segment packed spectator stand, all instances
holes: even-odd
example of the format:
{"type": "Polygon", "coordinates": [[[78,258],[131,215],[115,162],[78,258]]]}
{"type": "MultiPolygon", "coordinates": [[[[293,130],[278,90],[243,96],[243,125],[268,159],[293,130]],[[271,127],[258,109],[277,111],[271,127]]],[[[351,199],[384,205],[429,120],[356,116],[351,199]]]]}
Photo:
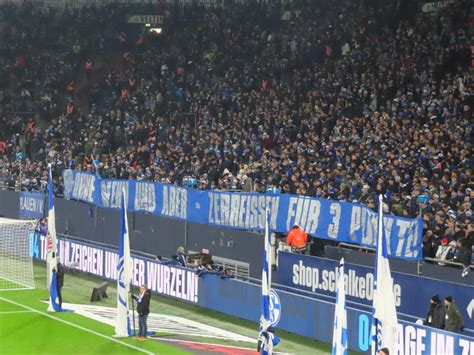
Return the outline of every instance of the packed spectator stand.
{"type": "Polygon", "coordinates": [[[8,5],[0,7],[1,27],[0,154],[0,178],[6,186],[41,191],[46,183],[46,161],[54,162],[59,195],[61,191],[61,171],[65,168],[96,171],[104,178],[133,179],[182,184],[202,189],[287,193],[361,203],[376,209],[376,194],[384,194],[389,213],[412,218],[421,215],[424,220],[424,256],[435,257],[442,240],[453,246],[446,257],[456,260],[455,244],[470,251],[474,237],[472,155],[473,64],[471,59],[474,19],[469,1],[457,1],[435,14],[421,12],[418,2],[374,1],[305,1],[288,4],[246,2],[217,7],[155,5],[91,7],[78,10],[48,10],[8,5]],[[125,14],[144,12],[165,15],[162,34],[128,31],[125,14]],[[88,59],[102,70],[86,74],[88,59]]]}

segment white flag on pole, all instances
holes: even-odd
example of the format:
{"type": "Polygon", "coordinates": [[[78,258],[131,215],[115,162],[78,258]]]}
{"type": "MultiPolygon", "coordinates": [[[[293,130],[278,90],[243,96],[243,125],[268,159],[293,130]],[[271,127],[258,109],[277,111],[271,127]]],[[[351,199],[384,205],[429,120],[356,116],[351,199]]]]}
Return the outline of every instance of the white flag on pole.
{"type": "Polygon", "coordinates": [[[344,258],[342,258],[338,269],[338,276],[336,286],[336,301],[334,323],[333,334],[332,355],[347,355],[348,351],[347,332],[347,318],[345,298],[344,281],[344,258]]]}
{"type": "Polygon", "coordinates": [[[385,230],[383,222],[383,199],[381,194],[379,197],[378,222],[378,232],[376,258],[376,280],[374,286],[373,311],[372,351],[372,355],[378,353],[381,349],[385,347],[392,351],[395,347],[397,340],[398,323],[396,311],[396,303],[393,288],[393,281],[390,270],[386,241],[385,230]]]}
{"type": "MultiPolygon", "coordinates": [[[[47,288],[50,289],[51,285],[52,278],[56,276],[53,273],[53,269],[57,267],[57,239],[55,223],[54,193],[54,187],[53,183],[52,176],[51,164],[48,164],[48,217],[47,240],[47,258],[46,256],[47,266],[46,270],[47,274],[47,288]]],[[[49,301],[48,311],[55,311],[52,303],[51,296],[49,301]]]]}

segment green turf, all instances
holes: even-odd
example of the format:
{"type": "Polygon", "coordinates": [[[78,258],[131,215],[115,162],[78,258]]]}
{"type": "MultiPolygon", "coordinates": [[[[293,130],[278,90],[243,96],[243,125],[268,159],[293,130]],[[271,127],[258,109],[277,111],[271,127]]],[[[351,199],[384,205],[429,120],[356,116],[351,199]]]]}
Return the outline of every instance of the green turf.
{"type": "MultiPolygon", "coordinates": [[[[152,312],[180,316],[230,331],[251,337],[256,338],[259,324],[230,316],[204,308],[159,296],[153,295],[151,304],[152,312]]],[[[97,285],[102,280],[82,274],[69,274],[65,275],[65,283],[63,289],[63,298],[65,302],[89,304],[92,287],[97,285]]],[[[296,354],[331,354],[331,348],[329,344],[318,342],[308,338],[277,330],[282,341],[275,350],[282,352],[296,354]]],[[[0,292],[0,298],[7,294],[14,300],[39,309],[46,310],[45,305],[39,300],[47,298],[45,268],[43,263],[34,262],[35,281],[37,290],[33,291],[8,291],[0,292]]],[[[61,314],[61,317],[74,317],[74,323],[88,327],[91,322],[95,329],[99,329],[107,334],[113,334],[112,327],[72,314],[61,314]]],[[[255,344],[205,338],[201,337],[188,337],[192,340],[227,345],[234,345],[243,347],[254,348],[255,344]]],[[[111,307],[116,307],[115,282],[109,282],[108,291],[109,297],[101,301],[92,304],[111,307]]],[[[152,346],[152,341],[140,343],[131,339],[125,339],[129,343],[142,347],[152,346]]],[[[171,353],[166,350],[166,354],[177,353],[176,349],[170,348],[171,353]]],[[[162,354],[161,350],[148,349],[162,354]]],[[[0,323],[4,320],[0,316],[0,323]]],[[[0,330],[0,338],[2,333],[0,330]]],[[[160,344],[156,346],[164,346],[160,344]]]]}
{"type": "Polygon", "coordinates": [[[184,354],[184,352],[166,344],[155,341],[140,342],[131,338],[111,338],[115,331],[111,326],[91,320],[74,313],[46,313],[47,305],[41,301],[49,296],[45,288],[36,290],[14,291],[0,291],[0,354],[120,354],[143,353],[140,349],[157,354],[184,354]],[[105,335],[110,338],[102,337],[89,331],[105,335]],[[67,324],[58,320],[63,320],[73,324],[67,324]],[[126,344],[131,345],[138,349],[130,348],[126,344]],[[84,328],[79,330],[76,326],[84,328]],[[42,313],[34,312],[35,309],[42,313]],[[111,339],[117,339],[118,343],[111,339]]]}

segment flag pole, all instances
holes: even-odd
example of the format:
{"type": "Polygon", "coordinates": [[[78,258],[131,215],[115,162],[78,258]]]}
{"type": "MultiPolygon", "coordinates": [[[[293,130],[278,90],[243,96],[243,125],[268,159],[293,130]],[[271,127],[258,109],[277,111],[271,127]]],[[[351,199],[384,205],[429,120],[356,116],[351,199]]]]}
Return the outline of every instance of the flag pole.
{"type": "Polygon", "coordinates": [[[133,299],[133,284],[131,281],[130,288],[130,293],[132,297],[131,296],[132,309],[132,313],[133,331],[132,330],[133,335],[137,334],[135,332],[136,329],[135,324],[135,312],[134,303],[135,303],[133,299]]]}

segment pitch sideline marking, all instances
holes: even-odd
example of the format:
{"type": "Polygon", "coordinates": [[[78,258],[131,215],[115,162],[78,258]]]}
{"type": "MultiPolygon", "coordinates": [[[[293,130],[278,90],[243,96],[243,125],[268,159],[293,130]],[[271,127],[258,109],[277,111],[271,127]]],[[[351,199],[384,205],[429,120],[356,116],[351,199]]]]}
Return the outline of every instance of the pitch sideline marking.
{"type": "Polygon", "coordinates": [[[28,310],[32,312],[40,314],[47,317],[82,330],[87,332],[109,340],[114,342],[128,347],[143,353],[150,354],[154,354],[154,353],[140,348],[124,342],[118,340],[103,334],[86,328],[68,321],[55,317],[45,312],[40,311],[25,305],[16,302],[2,297],[0,297],[0,300],[16,305],[20,307],[28,310]]]}
{"type": "MultiPolygon", "coordinates": [[[[243,347],[239,346],[227,345],[212,343],[195,341],[187,340],[173,339],[162,337],[157,336],[155,337],[152,336],[148,338],[155,340],[172,342],[179,343],[188,343],[200,345],[207,345],[221,347],[232,349],[232,348],[237,349],[253,351],[257,352],[256,351],[256,349],[252,348],[243,347]]],[[[280,352],[272,352],[275,354],[281,354],[283,355],[288,353],[280,352]]]]}

